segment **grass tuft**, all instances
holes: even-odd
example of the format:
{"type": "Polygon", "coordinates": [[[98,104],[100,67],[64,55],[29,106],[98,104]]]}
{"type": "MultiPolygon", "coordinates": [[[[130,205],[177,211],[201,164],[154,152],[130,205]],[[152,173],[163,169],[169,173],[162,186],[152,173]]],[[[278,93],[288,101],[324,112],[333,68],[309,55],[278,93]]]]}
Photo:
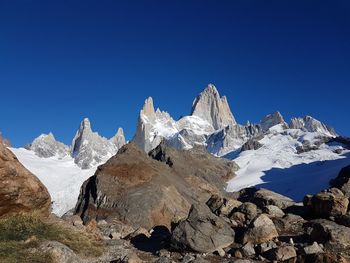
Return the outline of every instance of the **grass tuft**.
{"type": "Polygon", "coordinates": [[[48,263],[52,262],[51,254],[42,252],[37,249],[43,241],[48,240],[53,241],[57,241],[67,246],[80,256],[87,257],[96,257],[101,255],[103,251],[101,243],[82,231],[78,231],[74,229],[63,226],[59,224],[48,223],[35,216],[27,215],[16,215],[1,219],[0,220],[0,262],[5,263],[23,262],[30,263],[48,263]]]}

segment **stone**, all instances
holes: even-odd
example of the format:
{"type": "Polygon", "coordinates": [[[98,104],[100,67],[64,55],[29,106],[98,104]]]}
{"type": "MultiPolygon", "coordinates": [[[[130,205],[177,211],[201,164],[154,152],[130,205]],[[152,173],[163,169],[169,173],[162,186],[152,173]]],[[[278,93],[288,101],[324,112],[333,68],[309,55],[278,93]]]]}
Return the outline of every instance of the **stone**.
{"type": "Polygon", "coordinates": [[[343,192],[345,196],[350,197],[350,165],[341,169],[341,170],[336,178],[330,181],[331,188],[332,187],[334,187],[339,189],[343,192]]]}
{"type": "Polygon", "coordinates": [[[296,251],[294,247],[289,245],[284,245],[270,250],[267,257],[271,260],[275,260],[279,262],[283,262],[297,257],[297,255],[296,251]]]}
{"type": "Polygon", "coordinates": [[[348,198],[337,188],[333,188],[326,192],[321,192],[317,194],[312,197],[311,204],[312,212],[318,217],[328,218],[334,216],[345,215],[347,211],[349,202],[348,198]]]}
{"type": "Polygon", "coordinates": [[[40,181],[37,177],[30,172],[20,163],[15,155],[1,143],[0,144],[0,217],[16,214],[35,213],[41,216],[48,216],[51,211],[51,199],[47,189],[40,181]]]}
{"type": "Polygon", "coordinates": [[[225,257],[226,252],[221,248],[218,248],[216,252],[218,253],[220,257],[225,257]]]}
{"type": "Polygon", "coordinates": [[[266,189],[261,189],[254,193],[252,202],[259,206],[259,207],[263,207],[269,205],[273,205],[279,207],[280,209],[284,209],[294,204],[295,203],[292,199],[266,189]]]}
{"type": "Polygon", "coordinates": [[[192,203],[205,202],[214,194],[225,195],[224,186],[229,178],[233,177],[235,168],[232,161],[217,158],[206,152],[196,151],[181,151],[163,144],[159,145],[154,151],[160,154],[147,154],[133,143],[129,143],[121,148],[115,156],[111,158],[103,165],[99,166],[94,176],[85,181],[82,187],[75,210],[75,213],[81,217],[85,223],[93,219],[110,221],[119,220],[135,228],[140,227],[150,229],[158,225],[163,225],[171,229],[171,224],[185,219],[192,203]],[[172,166],[166,163],[168,156],[172,161],[172,166]],[[159,156],[166,156],[163,162],[159,156]]]}
{"type": "Polygon", "coordinates": [[[303,225],[306,221],[300,216],[292,214],[288,214],[281,218],[273,218],[273,221],[279,234],[282,235],[298,235],[304,232],[303,225]]]}
{"type": "Polygon", "coordinates": [[[241,202],[237,200],[224,198],[218,195],[212,195],[210,199],[206,203],[211,210],[211,211],[217,215],[229,216],[233,210],[233,209],[238,208],[238,207],[243,204],[241,202]]]}
{"type": "Polygon", "coordinates": [[[350,256],[349,249],[350,251],[350,228],[336,224],[335,222],[324,219],[317,219],[309,222],[306,226],[310,229],[308,231],[310,234],[310,239],[317,242],[325,245],[326,250],[330,251],[334,253],[342,253],[345,255],[350,256]]]}
{"type": "Polygon", "coordinates": [[[324,253],[323,249],[321,248],[317,242],[312,243],[314,244],[304,247],[303,248],[303,253],[307,255],[312,254],[317,254],[324,253]]]}
{"type": "Polygon", "coordinates": [[[254,255],[255,255],[255,251],[254,247],[252,243],[249,242],[247,243],[243,246],[242,246],[241,250],[243,255],[246,257],[250,257],[254,255]]]}
{"type": "Polygon", "coordinates": [[[52,257],[52,262],[55,263],[83,263],[82,259],[77,256],[74,252],[74,251],[69,248],[65,245],[56,241],[46,241],[40,245],[39,250],[43,252],[49,252],[52,257]]]}
{"type": "Polygon", "coordinates": [[[272,220],[265,214],[262,214],[256,218],[251,224],[248,229],[244,234],[243,239],[243,244],[250,242],[254,244],[259,244],[267,242],[272,240],[278,236],[278,233],[274,224],[272,220]]]}
{"type": "Polygon", "coordinates": [[[206,206],[200,205],[193,205],[191,208],[187,219],[179,223],[174,230],[172,234],[171,243],[174,248],[182,251],[188,249],[201,253],[210,253],[229,246],[234,242],[235,233],[226,222],[219,217],[212,213],[210,209],[206,206]]]}
{"type": "Polygon", "coordinates": [[[267,206],[263,208],[264,213],[265,213],[272,217],[282,217],[286,214],[278,207],[273,205],[267,205],[267,206]]]}

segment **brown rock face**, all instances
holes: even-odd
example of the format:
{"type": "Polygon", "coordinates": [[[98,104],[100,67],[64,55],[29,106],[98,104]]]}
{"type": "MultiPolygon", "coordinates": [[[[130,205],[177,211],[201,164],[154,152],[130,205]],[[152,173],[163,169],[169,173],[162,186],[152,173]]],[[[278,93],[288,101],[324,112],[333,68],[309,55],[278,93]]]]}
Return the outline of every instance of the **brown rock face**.
{"type": "Polygon", "coordinates": [[[336,216],[345,215],[347,211],[349,202],[348,198],[339,190],[337,188],[333,188],[326,192],[321,192],[312,197],[311,202],[311,207],[314,214],[318,216],[327,218],[332,216],[336,216]]]}
{"type": "Polygon", "coordinates": [[[83,184],[75,212],[82,217],[85,222],[93,219],[110,221],[116,219],[130,224],[137,227],[151,228],[156,225],[164,225],[170,228],[171,222],[176,222],[186,217],[191,206],[194,203],[207,201],[213,193],[221,193],[225,182],[228,178],[233,176],[235,167],[231,161],[222,160],[205,153],[186,151],[177,151],[162,144],[148,155],[134,144],[130,143],[119,150],[118,154],[110,159],[107,163],[99,167],[95,174],[83,184]]]}
{"type": "Polygon", "coordinates": [[[15,156],[6,148],[2,142],[0,142],[0,217],[11,214],[22,213],[30,213],[35,212],[44,215],[48,215],[50,212],[51,201],[49,193],[43,184],[21,164],[15,156]]]}

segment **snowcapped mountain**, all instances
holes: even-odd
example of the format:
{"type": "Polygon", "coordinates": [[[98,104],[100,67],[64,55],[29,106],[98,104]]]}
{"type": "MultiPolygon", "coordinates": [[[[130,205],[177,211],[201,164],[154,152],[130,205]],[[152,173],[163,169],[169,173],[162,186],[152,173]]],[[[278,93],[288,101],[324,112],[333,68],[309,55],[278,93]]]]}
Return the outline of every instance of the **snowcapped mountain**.
{"type": "MultiPolygon", "coordinates": [[[[243,125],[236,122],[226,98],[221,96],[214,85],[210,84],[194,100],[192,107],[191,115],[175,120],[166,112],[159,109],[155,110],[152,97],[146,99],[144,105],[139,114],[136,131],[133,141],[144,150],[148,152],[156,147],[163,141],[169,145],[179,149],[190,149],[196,145],[204,146],[212,154],[234,160],[240,167],[236,177],[228,183],[227,191],[235,191],[248,186],[259,185],[289,196],[298,199],[307,192],[312,193],[327,187],[329,177],[334,177],[341,167],[347,163],[350,146],[342,144],[342,140],[336,142],[336,133],[332,128],[309,116],[301,118],[293,118],[288,125],[281,113],[277,112],[265,116],[260,122],[255,124],[249,123],[243,125]]],[[[126,143],[123,130],[119,128],[117,133],[110,139],[104,138],[92,130],[90,121],[86,118],[82,121],[70,147],[54,139],[53,134],[42,134],[24,149],[10,148],[22,164],[42,181],[48,189],[52,197],[54,213],[61,215],[68,210],[74,207],[82,184],[86,179],[93,175],[98,165],[104,163],[126,143]]]]}
{"type": "Polygon", "coordinates": [[[57,141],[52,133],[48,133],[50,134],[42,134],[38,137],[30,144],[25,146],[26,149],[35,152],[39,157],[46,158],[57,156],[60,158],[64,158],[64,157],[69,155],[70,154],[70,150],[69,146],[57,141]]]}
{"type": "Polygon", "coordinates": [[[27,149],[34,152],[38,157],[46,158],[53,157],[57,157],[61,159],[67,156],[71,156],[76,164],[83,169],[89,169],[108,160],[111,157],[125,144],[125,139],[123,129],[119,128],[117,133],[112,138],[108,139],[101,136],[96,132],[93,132],[91,128],[91,124],[88,118],[85,118],[81,123],[79,128],[74,138],[71,147],[57,141],[52,133],[47,134],[43,134],[38,137],[30,144],[24,147],[27,149]]]}
{"type": "MultiPolygon", "coordinates": [[[[195,145],[204,145],[210,153],[218,156],[222,156],[230,152],[238,149],[246,142],[250,139],[268,132],[271,127],[281,124],[285,130],[289,128],[289,126],[279,111],[264,117],[259,123],[242,125],[237,123],[232,113],[229,105],[225,96],[221,97],[217,89],[213,84],[209,84],[195,99],[192,106],[191,115],[183,117],[176,122],[169,114],[158,109],[155,112],[152,98],[147,99],[139,115],[136,132],[133,141],[147,152],[153,149],[163,140],[172,146],[179,149],[187,149],[191,148],[195,145]]],[[[335,131],[326,125],[315,119],[309,116],[292,119],[290,124],[291,128],[299,129],[310,132],[318,132],[326,136],[331,137],[336,136],[335,131]]]]}
{"type": "Polygon", "coordinates": [[[123,130],[120,128],[115,136],[108,140],[97,133],[92,131],[91,126],[89,119],[85,118],[82,122],[73,140],[72,145],[72,156],[78,166],[84,169],[88,169],[104,162],[117,153],[118,149],[125,144],[125,140],[123,130]]]}

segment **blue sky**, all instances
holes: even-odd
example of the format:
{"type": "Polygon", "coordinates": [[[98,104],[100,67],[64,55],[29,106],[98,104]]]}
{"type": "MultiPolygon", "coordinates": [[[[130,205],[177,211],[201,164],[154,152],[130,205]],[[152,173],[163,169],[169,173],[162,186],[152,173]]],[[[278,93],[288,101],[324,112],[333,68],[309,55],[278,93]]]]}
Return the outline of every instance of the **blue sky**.
{"type": "Polygon", "coordinates": [[[128,140],[133,136],[138,113],[146,97],[153,96],[156,106],[167,111],[175,118],[189,113],[193,99],[208,83],[214,83],[222,95],[226,95],[236,119],[241,123],[259,121],[264,115],[278,110],[288,119],[294,116],[311,115],[333,126],[339,133],[350,135],[349,107],[350,83],[350,2],[346,0],[322,1],[268,1],[254,0],[231,1],[172,1],[168,0],[134,1],[80,1],[0,0],[0,73],[1,109],[0,130],[17,146],[27,143],[40,134],[52,131],[59,140],[69,144],[83,117],[89,117],[95,130],[107,137],[113,136],[119,126],[124,127],[128,140]]]}

